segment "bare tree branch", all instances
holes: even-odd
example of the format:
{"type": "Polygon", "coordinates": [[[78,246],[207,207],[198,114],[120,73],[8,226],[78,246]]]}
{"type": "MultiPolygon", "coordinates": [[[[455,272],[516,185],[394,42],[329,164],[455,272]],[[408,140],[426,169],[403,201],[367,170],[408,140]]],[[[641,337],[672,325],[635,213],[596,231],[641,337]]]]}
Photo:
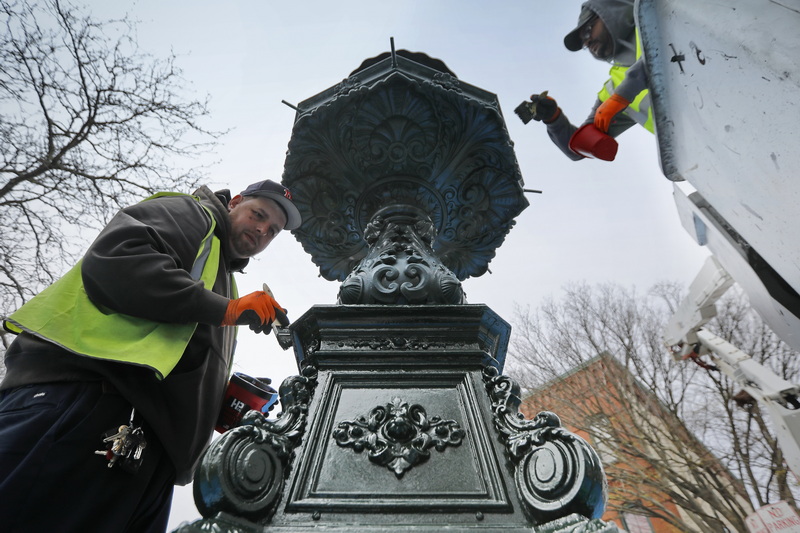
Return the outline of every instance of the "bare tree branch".
{"type": "Polygon", "coordinates": [[[0,222],[4,230],[0,247],[0,314],[6,315],[62,273],[75,259],[75,241],[82,230],[96,231],[118,209],[160,190],[193,190],[205,177],[196,160],[213,148],[221,133],[206,129],[201,122],[208,116],[207,99],[199,100],[188,94],[174,55],[159,60],[138,49],[131,20],[97,21],[80,13],[77,8],[61,0],[0,0],[0,222]]]}
{"type": "MultiPolygon", "coordinates": [[[[751,501],[760,506],[783,499],[794,505],[793,487],[770,421],[764,418],[756,404],[737,405],[737,387],[726,376],[687,362],[675,362],[663,344],[662,329],[684,294],[677,284],[659,283],[643,296],[614,284],[591,286],[578,284],[566,287],[560,301],[547,301],[537,309],[517,308],[508,371],[527,391],[526,416],[542,410],[552,410],[577,431],[586,434],[598,450],[611,450],[613,457],[607,458],[606,471],[610,481],[610,509],[619,512],[633,512],[665,521],[681,531],[745,531],[744,517],[752,511],[751,501]],[[599,415],[607,417],[608,424],[602,432],[596,426],[599,415]]],[[[741,293],[735,292],[718,303],[718,317],[705,327],[736,345],[785,378],[795,382],[800,374],[800,357],[776,337],[751,309],[741,293]]]]}

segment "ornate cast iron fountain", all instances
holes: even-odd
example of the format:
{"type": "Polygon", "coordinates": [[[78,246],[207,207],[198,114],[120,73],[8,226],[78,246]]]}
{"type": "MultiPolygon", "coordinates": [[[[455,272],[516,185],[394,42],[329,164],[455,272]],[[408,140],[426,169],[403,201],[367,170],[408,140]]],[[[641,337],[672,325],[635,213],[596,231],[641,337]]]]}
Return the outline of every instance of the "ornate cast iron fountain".
{"type": "Polygon", "coordinates": [[[194,480],[195,500],[205,519],[182,527],[179,531],[455,531],[476,530],[556,532],[616,531],[616,527],[597,521],[605,502],[605,478],[597,455],[583,440],[563,429],[557,416],[547,411],[528,421],[519,414],[519,389],[502,371],[511,327],[485,305],[467,304],[461,281],[484,273],[519,213],[527,206],[518,166],[496,96],[458,80],[443,63],[421,54],[394,51],[366,61],[343,82],[299,104],[282,180],[292,190],[305,222],[294,233],[326,279],[341,282],[338,304],[315,306],[278,335],[282,345],[293,347],[301,375],[287,379],[280,388],[282,412],[276,420],[251,411],[241,426],[224,433],[208,450],[194,480]]]}

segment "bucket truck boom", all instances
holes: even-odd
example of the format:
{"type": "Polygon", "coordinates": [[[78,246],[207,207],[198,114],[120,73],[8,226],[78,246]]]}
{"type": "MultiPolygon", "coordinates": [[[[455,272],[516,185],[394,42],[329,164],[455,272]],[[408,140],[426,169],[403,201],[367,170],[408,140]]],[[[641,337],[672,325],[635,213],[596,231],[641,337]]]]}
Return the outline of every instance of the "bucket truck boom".
{"type": "Polygon", "coordinates": [[[716,315],[716,302],[734,282],[732,278],[712,255],[707,260],[700,272],[691,285],[688,294],[668,323],[664,332],[665,343],[677,359],[709,357],[718,369],[740,386],[768,412],[774,424],[779,442],[789,469],[800,479],[800,386],[784,379],[730,343],[704,329],[704,325],[716,315]]]}

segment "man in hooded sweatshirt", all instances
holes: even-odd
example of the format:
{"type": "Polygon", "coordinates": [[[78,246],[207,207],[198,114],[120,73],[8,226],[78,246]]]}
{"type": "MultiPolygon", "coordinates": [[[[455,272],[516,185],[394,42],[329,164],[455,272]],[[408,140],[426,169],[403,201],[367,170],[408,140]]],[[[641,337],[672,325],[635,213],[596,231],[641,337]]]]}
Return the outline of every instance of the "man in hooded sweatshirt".
{"type": "MultiPolygon", "coordinates": [[[[572,52],[586,48],[596,59],[611,62],[610,76],[600,92],[589,116],[583,124],[593,123],[601,131],[615,138],[637,122],[652,133],[654,129],[646,69],[634,20],[634,0],[588,0],[582,6],[577,26],[563,38],[566,48],[572,52]]],[[[552,141],[573,161],[585,158],[568,147],[570,140],[578,128],[572,124],[552,97],[545,93],[531,96],[531,102],[526,102],[516,110],[527,123],[520,110],[524,105],[529,112],[528,117],[544,123],[552,141]]]]}
{"type": "Polygon", "coordinates": [[[174,484],[187,485],[214,431],[231,370],[237,325],[248,325],[253,331],[268,333],[274,320],[286,322],[284,311],[268,293],[260,290],[239,298],[234,277],[282,231],[296,229],[303,222],[289,190],[276,182],[263,179],[232,198],[229,189],[213,192],[205,185],[192,194],[161,193],[121,210],[106,226],[75,267],[4,320],[3,326],[18,335],[5,353],[6,376],[0,384],[0,527],[5,532],[163,532],[167,526],[174,484]],[[131,455],[124,452],[127,441],[131,455]]]}

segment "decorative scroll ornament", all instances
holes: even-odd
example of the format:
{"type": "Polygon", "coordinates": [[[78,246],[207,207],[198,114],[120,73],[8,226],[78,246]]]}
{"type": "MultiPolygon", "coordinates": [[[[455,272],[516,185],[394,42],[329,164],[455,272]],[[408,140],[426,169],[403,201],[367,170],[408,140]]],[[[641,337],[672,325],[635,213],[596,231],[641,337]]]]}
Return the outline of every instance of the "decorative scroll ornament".
{"type": "Polygon", "coordinates": [[[304,433],[310,399],[316,382],[315,371],[311,367],[307,376],[295,376],[285,379],[279,390],[283,409],[276,420],[269,420],[259,411],[249,411],[243,418],[242,425],[227,431],[211,445],[205,454],[195,474],[194,485],[195,502],[200,513],[209,519],[220,512],[225,512],[254,521],[262,520],[272,515],[280,497],[284,481],[284,470],[290,459],[293,450],[304,433]]]}
{"type": "Polygon", "coordinates": [[[417,404],[410,405],[397,397],[390,404],[373,408],[368,415],[359,417],[353,421],[339,423],[332,436],[339,446],[353,448],[357,453],[368,448],[370,461],[387,467],[400,479],[407,470],[428,460],[431,447],[442,453],[447,446],[459,446],[466,433],[455,420],[442,420],[438,417],[429,418],[424,408],[417,404]]]}
{"type": "Polygon", "coordinates": [[[365,239],[369,247],[369,253],[340,286],[339,303],[346,304],[458,304],[466,302],[460,280],[434,256],[430,246],[435,236],[433,225],[425,213],[409,206],[391,206],[379,211],[365,231],[365,239]]]}
{"type": "Polygon", "coordinates": [[[550,412],[541,412],[532,420],[526,420],[518,410],[520,403],[520,394],[518,385],[506,376],[499,375],[495,367],[487,367],[484,371],[484,378],[492,403],[494,423],[505,443],[507,452],[516,466],[515,479],[520,496],[534,516],[544,516],[552,519],[576,513],[588,518],[598,518],[602,515],[607,495],[607,485],[601,462],[595,451],[581,438],[562,427],[558,416],[550,412]]]}

